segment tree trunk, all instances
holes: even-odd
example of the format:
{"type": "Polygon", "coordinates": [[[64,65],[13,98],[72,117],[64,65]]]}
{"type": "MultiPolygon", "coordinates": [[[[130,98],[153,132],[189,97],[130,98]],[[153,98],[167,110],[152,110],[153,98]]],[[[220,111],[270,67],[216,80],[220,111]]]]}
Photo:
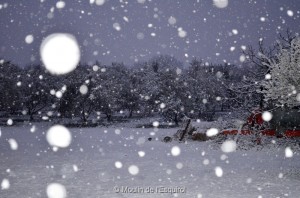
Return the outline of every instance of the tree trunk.
{"type": "Polygon", "coordinates": [[[112,115],[110,114],[106,114],[107,120],[108,122],[112,121],[112,115]]]}
{"type": "Polygon", "coordinates": [[[129,110],[129,116],[127,117],[132,118],[133,112],[133,110],[129,110]]]}
{"type": "Polygon", "coordinates": [[[87,119],[84,111],[82,111],[82,118],[83,122],[87,122],[87,119]]]}
{"type": "Polygon", "coordinates": [[[179,124],[178,115],[176,113],[174,120],[176,126],[180,125],[179,124]]]}
{"type": "Polygon", "coordinates": [[[30,121],[33,121],[34,119],[32,114],[30,114],[30,121]]]}
{"type": "MultiPolygon", "coordinates": [[[[259,105],[260,109],[264,109],[263,108],[264,97],[263,94],[260,94],[260,101],[259,105]]],[[[263,87],[262,86],[260,87],[261,91],[263,91],[263,87]]]]}

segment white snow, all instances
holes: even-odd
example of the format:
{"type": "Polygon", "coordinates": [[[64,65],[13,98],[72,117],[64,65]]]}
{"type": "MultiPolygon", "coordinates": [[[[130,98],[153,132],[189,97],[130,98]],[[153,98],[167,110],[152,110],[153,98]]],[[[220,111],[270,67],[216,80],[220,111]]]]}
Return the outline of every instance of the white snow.
{"type": "Polygon", "coordinates": [[[161,103],[160,106],[161,109],[164,109],[166,107],[165,103],[161,103]]]}
{"type": "Polygon", "coordinates": [[[11,150],[17,150],[18,148],[18,144],[16,140],[11,138],[11,139],[8,140],[8,142],[10,146],[11,150]]]}
{"type": "Polygon", "coordinates": [[[13,124],[13,120],[12,119],[8,119],[7,121],[7,125],[12,125],[13,124]]]}
{"type": "Polygon", "coordinates": [[[287,15],[291,17],[294,15],[293,11],[291,10],[287,10],[287,15]]]}
{"type": "Polygon", "coordinates": [[[61,91],[57,91],[56,93],[55,91],[55,95],[57,98],[61,98],[63,94],[61,91]]]}
{"type": "Polygon", "coordinates": [[[99,70],[99,66],[95,65],[93,67],[93,71],[95,71],[95,72],[99,70]]]}
{"type": "Polygon", "coordinates": [[[210,137],[217,135],[219,132],[220,131],[216,128],[211,128],[207,130],[206,133],[207,136],[210,137]]]}
{"type": "Polygon", "coordinates": [[[213,0],[213,4],[218,8],[226,8],[228,5],[228,0],[213,0]]]}
{"type": "Polygon", "coordinates": [[[144,35],[142,32],[138,32],[140,33],[137,33],[137,39],[141,40],[144,39],[145,36],[144,35]]]}
{"type": "Polygon", "coordinates": [[[40,52],[41,58],[46,68],[51,74],[58,75],[66,74],[74,70],[79,62],[80,58],[80,51],[79,46],[76,39],[73,35],[65,33],[55,33],[46,37],[43,41],[40,48],[40,52]]]}
{"type": "Polygon", "coordinates": [[[239,59],[241,61],[239,62],[244,62],[246,60],[246,56],[245,55],[241,55],[239,59]]]}
{"type": "Polygon", "coordinates": [[[105,3],[105,0],[97,0],[95,1],[96,5],[101,6],[105,3]]]}
{"type": "Polygon", "coordinates": [[[139,168],[135,165],[131,165],[130,167],[129,165],[128,172],[132,175],[137,175],[139,172],[139,168]]]}
{"type": "Polygon", "coordinates": [[[115,163],[115,167],[119,169],[123,167],[123,165],[120,161],[116,161],[115,163]]]}
{"type": "Polygon", "coordinates": [[[120,135],[121,134],[121,130],[119,129],[115,129],[115,134],[120,135]]]}
{"type": "Polygon", "coordinates": [[[266,81],[267,80],[271,79],[271,74],[266,74],[265,77],[266,81]]]}
{"type": "Polygon", "coordinates": [[[138,3],[143,4],[147,1],[145,0],[137,0],[138,3]]]}
{"type": "Polygon", "coordinates": [[[178,36],[182,38],[186,37],[187,36],[187,32],[181,28],[178,28],[178,36]]]}
{"type": "Polygon", "coordinates": [[[61,9],[65,7],[65,5],[66,5],[64,1],[58,1],[56,4],[57,9],[61,9]]]}
{"type": "Polygon", "coordinates": [[[183,168],[183,164],[179,162],[176,164],[176,168],[178,169],[182,169],[183,168]]]}
{"type": "Polygon", "coordinates": [[[82,85],[81,85],[79,90],[82,95],[83,95],[87,94],[88,90],[88,87],[84,84],[82,85]]]}
{"type": "Polygon", "coordinates": [[[31,133],[34,133],[36,131],[36,127],[37,126],[33,125],[30,130],[31,133]]]}
{"type": "Polygon", "coordinates": [[[293,152],[291,148],[290,147],[286,147],[285,152],[285,156],[286,158],[290,158],[293,157],[293,152]]]}
{"type": "Polygon", "coordinates": [[[139,137],[136,143],[137,145],[141,145],[145,143],[146,141],[145,137],[139,137]]]}
{"type": "Polygon", "coordinates": [[[221,167],[217,166],[215,169],[215,173],[217,177],[222,177],[223,175],[223,169],[221,167]]]}
{"type": "Polygon", "coordinates": [[[176,68],[176,74],[178,75],[182,74],[182,69],[178,68],[176,68]]]}
{"type": "Polygon", "coordinates": [[[181,152],[180,148],[177,146],[173,146],[171,150],[171,154],[174,156],[179,156],[181,152]]]}
{"type": "Polygon", "coordinates": [[[273,117],[272,113],[271,113],[267,111],[266,111],[262,113],[262,117],[264,121],[269,122],[272,118],[273,117]]]}
{"type": "Polygon", "coordinates": [[[155,121],[151,124],[155,127],[158,127],[159,126],[159,122],[157,121],[155,121]]]}
{"type": "Polygon", "coordinates": [[[236,29],[232,29],[232,33],[235,35],[239,34],[238,33],[238,30],[236,29]]]}
{"type": "Polygon", "coordinates": [[[47,193],[48,198],[66,198],[67,196],[67,192],[65,188],[62,184],[56,183],[52,183],[47,186],[46,194],[47,193]]]}
{"type": "Polygon", "coordinates": [[[236,149],[236,142],[233,140],[227,140],[223,142],[221,146],[221,150],[226,153],[234,152],[236,149]]]}
{"type": "Polygon", "coordinates": [[[34,39],[33,35],[28,35],[25,37],[25,41],[27,44],[31,44],[34,40],[34,39]]]}
{"type": "Polygon", "coordinates": [[[70,131],[65,127],[61,125],[55,125],[51,127],[47,132],[46,138],[49,144],[53,146],[58,147],[64,148],[69,146],[71,142],[72,138],[70,131]]]}
{"type": "Polygon", "coordinates": [[[1,189],[4,190],[11,188],[10,187],[10,183],[8,179],[4,178],[1,183],[1,189]]]}
{"type": "Polygon", "coordinates": [[[129,22],[129,21],[128,17],[124,16],[123,15],[123,20],[127,22],[129,22]]]}
{"type": "Polygon", "coordinates": [[[144,157],[145,156],[145,152],[143,151],[139,151],[138,154],[140,157],[144,157]]]}
{"type": "Polygon", "coordinates": [[[170,16],[168,20],[168,23],[172,25],[175,25],[177,21],[175,17],[171,16],[170,16]]]}
{"type": "Polygon", "coordinates": [[[113,27],[116,31],[120,31],[121,29],[121,27],[119,23],[113,23],[113,27]]]}
{"type": "Polygon", "coordinates": [[[73,167],[74,172],[78,172],[78,170],[79,170],[77,165],[74,164],[73,167]]]}
{"type": "Polygon", "coordinates": [[[299,103],[300,101],[300,93],[298,93],[296,97],[296,99],[299,103]]]}
{"type": "MultiPolygon", "coordinates": [[[[267,148],[248,150],[238,150],[226,154],[220,149],[221,143],[214,149],[210,141],[205,142],[187,141],[187,143],[180,143],[175,140],[167,144],[161,141],[165,136],[172,136],[179,128],[158,129],[153,136],[149,136],[154,128],[129,128],[123,126],[121,135],[116,135],[114,131],[122,126],[86,128],[69,128],[74,138],[68,148],[53,152],[45,138],[45,133],[49,127],[46,123],[33,123],[36,127],[35,133],[29,132],[33,125],[25,124],[23,125],[1,127],[2,133],[0,140],[0,171],[3,176],[0,181],[4,178],[8,178],[11,186],[8,190],[1,190],[1,197],[11,198],[18,197],[47,197],[47,185],[53,183],[63,184],[68,197],[174,197],[174,194],[116,194],[113,190],[113,186],[130,186],[153,187],[160,186],[171,187],[182,186],[187,188],[186,194],[177,194],[176,197],[240,197],[251,198],[260,196],[265,197],[287,197],[283,194],[288,194],[288,197],[297,197],[300,193],[297,177],[300,167],[299,161],[300,157],[299,153],[293,147],[293,157],[285,158],[285,147],[272,149],[267,148]],[[18,140],[19,147],[18,151],[12,151],[7,144],[9,137],[18,140]],[[180,147],[181,154],[175,158],[169,153],[174,146],[180,147]],[[147,153],[143,158],[138,155],[139,150],[147,153]],[[140,138],[146,141],[142,144],[135,144],[140,138]],[[138,172],[135,176],[129,170],[130,165],[134,165],[131,171],[138,172]],[[153,141],[147,141],[148,137],[153,137],[153,141]],[[80,168],[74,170],[74,164],[80,168]]],[[[202,129],[209,128],[212,123],[202,121],[196,124],[202,129]]]]}

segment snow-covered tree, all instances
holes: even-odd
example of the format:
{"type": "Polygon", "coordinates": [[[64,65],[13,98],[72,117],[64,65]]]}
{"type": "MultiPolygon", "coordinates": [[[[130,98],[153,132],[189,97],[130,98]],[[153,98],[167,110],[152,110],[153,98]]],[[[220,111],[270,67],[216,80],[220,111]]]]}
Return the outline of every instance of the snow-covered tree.
{"type": "Polygon", "coordinates": [[[300,97],[299,93],[300,89],[300,37],[295,37],[291,42],[290,47],[285,47],[281,46],[279,51],[277,55],[273,59],[269,59],[265,62],[263,64],[270,68],[270,73],[266,75],[266,79],[262,82],[263,90],[261,91],[264,95],[266,101],[271,101],[277,106],[281,106],[285,105],[289,107],[299,106],[300,102],[300,97]]]}
{"type": "Polygon", "coordinates": [[[22,70],[15,65],[9,62],[2,60],[0,63],[0,90],[2,90],[1,96],[0,99],[0,111],[4,111],[8,113],[14,113],[18,110],[20,109],[20,96],[16,89],[19,84],[18,81],[18,77],[20,77],[20,71],[22,70]]]}
{"type": "Polygon", "coordinates": [[[30,120],[34,120],[34,115],[38,113],[44,109],[48,106],[51,106],[50,101],[50,91],[48,79],[44,79],[45,71],[45,69],[40,66],[28,66],[27,68],[22,71],[20,82],[20,85],[17,90],[20,95],[20,102],[22,105],[24,109],[23,110],[30,116],[30,120]]]}
{"type": "Polygon", "coordinates": [[[103,112],[106,115],[107,121],[111,121],[114,113],[122,109],[122,104],[124,104],[124,99],[122,98],[122,94],[125,86],[127,86],[125,82],[126,82],[126,67],[121,63],[113,63],[112,66],[101,66],[100,70],[97,71],[97,75],[94,77],[95,83],[94,81],[95,86],[92,89],[92,94],[94,98],[95,106],[95,110],[103,112]]]}

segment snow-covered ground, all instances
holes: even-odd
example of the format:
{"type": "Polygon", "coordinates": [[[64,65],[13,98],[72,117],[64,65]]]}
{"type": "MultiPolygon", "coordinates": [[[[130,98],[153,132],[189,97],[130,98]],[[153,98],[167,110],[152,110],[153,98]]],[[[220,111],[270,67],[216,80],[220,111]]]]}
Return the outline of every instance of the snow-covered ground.
{"type": "Polygon", "coordinates": [[[260,197],[300,197],[300,156],[296,151],[291,159],[285,157],[284,149],[238,150],[232,153],[224,153],[215,146],[211,146],[212,142],[194,142],[190,141],[183,143],[175,142],[165,143],[160,140],[165,136],[174,134],[177,129],[130,128],[115,127],[79,128],[69,128],[73,138],[70,146],[53,151],[46,139],[46,133],[51,125],[43,123],[35,123],[35,130],[28,124],[6,127],[1,127],[0,148],[0,182],[2,182],[2,190],[0,190],[0,197],[10,198],[23,197],[29,198],[46,197],[47,186],[52,183],[58,183],[63,185],[67,192],[67,197],[93,198],[100,197],[202,197],[206,198],[231,197],[255,198],[260,197]],[[14,144],[8,139],[14,139],[18,145],[17,150],[12,150],[14,144]],[[179,193],[167,193],[165,187],[179,193]],[[129,193],[130,189],[139,193],[129,193]],[[148,192],[149,188],[155,192],[148,192]],[[153,138],[150,142],[149,137],[153,138]],[[124,192],[115,192],[119,190],[124,192]]]}

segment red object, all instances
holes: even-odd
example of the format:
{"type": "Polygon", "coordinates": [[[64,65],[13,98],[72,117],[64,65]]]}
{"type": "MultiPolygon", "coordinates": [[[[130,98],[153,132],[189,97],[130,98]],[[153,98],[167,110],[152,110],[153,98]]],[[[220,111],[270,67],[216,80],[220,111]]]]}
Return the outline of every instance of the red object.
{"type": "Polygon", "coordinates": [[[272,129],[267,129],[262,131],[262,135],[269,136],[276,136],[276,131],[272,129]]]}
{"type": "MultiPolygon", "coordinates": [[[[263,129],[264,127],[263,128],[264,121],[262,117],[262,111],[259,108],[255,109],[247,119],[247,124],[251,130],[252,127],[257,128],[257,127],[260,128],[261,135],[268,136],[276,136],[276,131],[273,129],[263,129]]],[[[300,130],[286,130],[283,135],[282,137],[286,137],[291,138],[296,137],[300,137],[300,130]]],[[[221,134],[226,135],[237,135],[239,131],[236,129],[232,129],[234,130],[225,130],[221,132],[221,134]]],[[[240,133],[242,135],[248,135],[255,134],[254,132],[248,129],[249,130],[241,130],[240,133]]]]}
{"type": "Polygon", "coordinates": [[[284,135],[287,137],[300,137],[300,130],[289,130],[285,131],[284,135]]]}
{"type": "MultiPolygon", "coordinates": [[[[282,135],[285,137],[290,137],[288,138],[296,137],[300,137],[300,130],[286,130],[284,134],[282,135]]],[[[272,129],[266,129],[262,131],[261,134],[265,136],[276,136],[276,131],[272,129]]],[[[221,134],[226,135],[236,135],[238,134],[238,130],[234,129],[232,130],[225,130],[221,132],[221,134]]],[[[254,134],[254,132],[249,130],[241,130],[240,135],[249,135],[254,134]]]]}
{"type": "Polygon", "coordinates": [[[250,126],[260,125],[259,126],[263,125],[264,121],[262,117],[262,112],[258,109],[256,109],[256,111],[255,109],[249,117],[248,116],[247,123],[250,126]]]}

